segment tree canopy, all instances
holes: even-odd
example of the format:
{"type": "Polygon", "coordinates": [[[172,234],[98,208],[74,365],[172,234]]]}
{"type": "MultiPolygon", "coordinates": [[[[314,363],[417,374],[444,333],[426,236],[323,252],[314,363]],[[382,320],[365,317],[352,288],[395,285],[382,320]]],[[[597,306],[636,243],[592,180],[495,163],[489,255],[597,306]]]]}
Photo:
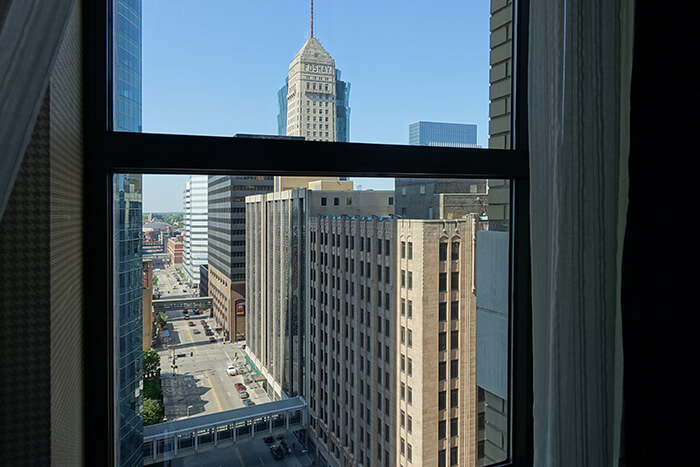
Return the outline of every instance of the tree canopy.
{"type": "Polygon", "coordinates": [[[148,378],[158,373],[160,369],[160,357],[156,350],[151,349],[149,350],[143,351],[143,369],[144,377],[148,378]]]}
{"type": "Polygon", "coordinates": [[[143,405],[143,422],[144,426],[161,423],[163,419],[163,409],[158,402],[148,398],[144,398],[143,405]]]}

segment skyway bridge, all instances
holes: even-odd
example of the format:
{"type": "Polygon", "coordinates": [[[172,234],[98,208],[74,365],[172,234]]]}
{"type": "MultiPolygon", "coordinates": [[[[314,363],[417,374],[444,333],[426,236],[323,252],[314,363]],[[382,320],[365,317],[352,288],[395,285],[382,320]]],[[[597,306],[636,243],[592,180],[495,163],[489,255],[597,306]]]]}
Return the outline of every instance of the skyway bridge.
{"type": "Polygon", "coordinates": [[[302,396],[210,414],[194,416],[173,421],[143,427],[143,460],[145,465],[188,456],[216,448],[233,446],[239,441],[246,441],[308,428],[308,407],[302,396]]]}
{"type": "Polygon", "coordinates": [[[180,298],[172,299],[165,299],[153,300],[152,304],[154,312],[176,311],[184,309],[197,309],[210,310],[212,307],[212,297],[208,296],[206,297],[180,298]]]}

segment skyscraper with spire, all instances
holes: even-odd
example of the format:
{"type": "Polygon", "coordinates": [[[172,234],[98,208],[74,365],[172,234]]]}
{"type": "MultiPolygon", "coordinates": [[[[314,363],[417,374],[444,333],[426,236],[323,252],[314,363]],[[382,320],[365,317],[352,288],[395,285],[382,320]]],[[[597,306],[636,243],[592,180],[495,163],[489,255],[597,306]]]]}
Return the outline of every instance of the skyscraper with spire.
{"type": "Polygon", "coordinates": [[[290,63],[288,76],[285,84],[278,92],[279,113],[278,118],[278,135],[301,136],[308,140],[349,142],[349,124],[350,110],[349,103],[350,83],[341,80],[341,71],[335,68],[335,61],[314,36],[313,25],[313,0],[311,6],[310,36],[290,63]]]}

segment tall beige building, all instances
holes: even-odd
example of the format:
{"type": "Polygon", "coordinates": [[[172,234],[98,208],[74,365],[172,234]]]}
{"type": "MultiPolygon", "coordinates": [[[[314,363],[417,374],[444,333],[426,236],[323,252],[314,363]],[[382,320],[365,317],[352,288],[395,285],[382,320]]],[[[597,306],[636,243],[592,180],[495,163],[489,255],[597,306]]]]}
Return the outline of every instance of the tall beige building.
{"type": "Polygon", "coordinates": [[[323,47],[317,39],[312,36],[306,41],[289,66],[287,104],[287,136],[303,136],[306,140],[323,141],[336,141],[336,74],[335,61],[323,47]]]}
{"type": "Polygon", "coordinates": [[[397,342],[395,374],[398,389],[396,398],[397,430],[396,454],[397,465],[476,466],[477,408],[476,374],[476,332],[475,263],[474,252],[476,227],[474,217],[458,220],[397,220],[396,233],[398,250],[396,264],[397,278],[397,305],[399,309],[395,323],[397,342]]]}
{"type": "MultiPolygon", "coordinates": [[[[326,215],[308,219],[308,233],[308,361],[307,391],[309,406],[309,450],[313,452],[321,465],[362,466],[397,466],[395,456],[396,426],[396,334],[393,329],[396,317],[395,292],[395,218],[391,216],[366,216],[326,215]]],[[[354,192],[372,195],[378,192],[354,192]]]]}

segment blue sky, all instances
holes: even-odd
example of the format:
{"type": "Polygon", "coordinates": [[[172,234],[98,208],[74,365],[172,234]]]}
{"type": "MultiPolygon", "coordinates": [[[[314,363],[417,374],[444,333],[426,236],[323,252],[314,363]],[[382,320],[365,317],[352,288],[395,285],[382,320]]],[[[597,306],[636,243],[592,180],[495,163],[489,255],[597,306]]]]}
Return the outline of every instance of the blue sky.
{"type": "MultiPolygon", "coordinates": [[[[354,142],[407,144],[409,123],[420,120],[477,124],[477,143],[487,147],[488,102],[489,18],[488,1],[450,0],[419,1],[407,0],[315,0],[314,5],[314,35],[334,58],[344,80],[351,82],[350,103],[351,110],[350,139],[354,142]]],[[[290,62],[309,36],[310,0],[144,0],[143,5],[143,132],[231,136],[236,133],[277,134],[277,92],[284,83],[290,62]]],[[[144,180],[144,211],[180,210],[184,176],[156,177],[146,176],[144,180]]],[[[382,188],[388,185],[373,185],[364,181],[365,188],[382,188]]]]}

